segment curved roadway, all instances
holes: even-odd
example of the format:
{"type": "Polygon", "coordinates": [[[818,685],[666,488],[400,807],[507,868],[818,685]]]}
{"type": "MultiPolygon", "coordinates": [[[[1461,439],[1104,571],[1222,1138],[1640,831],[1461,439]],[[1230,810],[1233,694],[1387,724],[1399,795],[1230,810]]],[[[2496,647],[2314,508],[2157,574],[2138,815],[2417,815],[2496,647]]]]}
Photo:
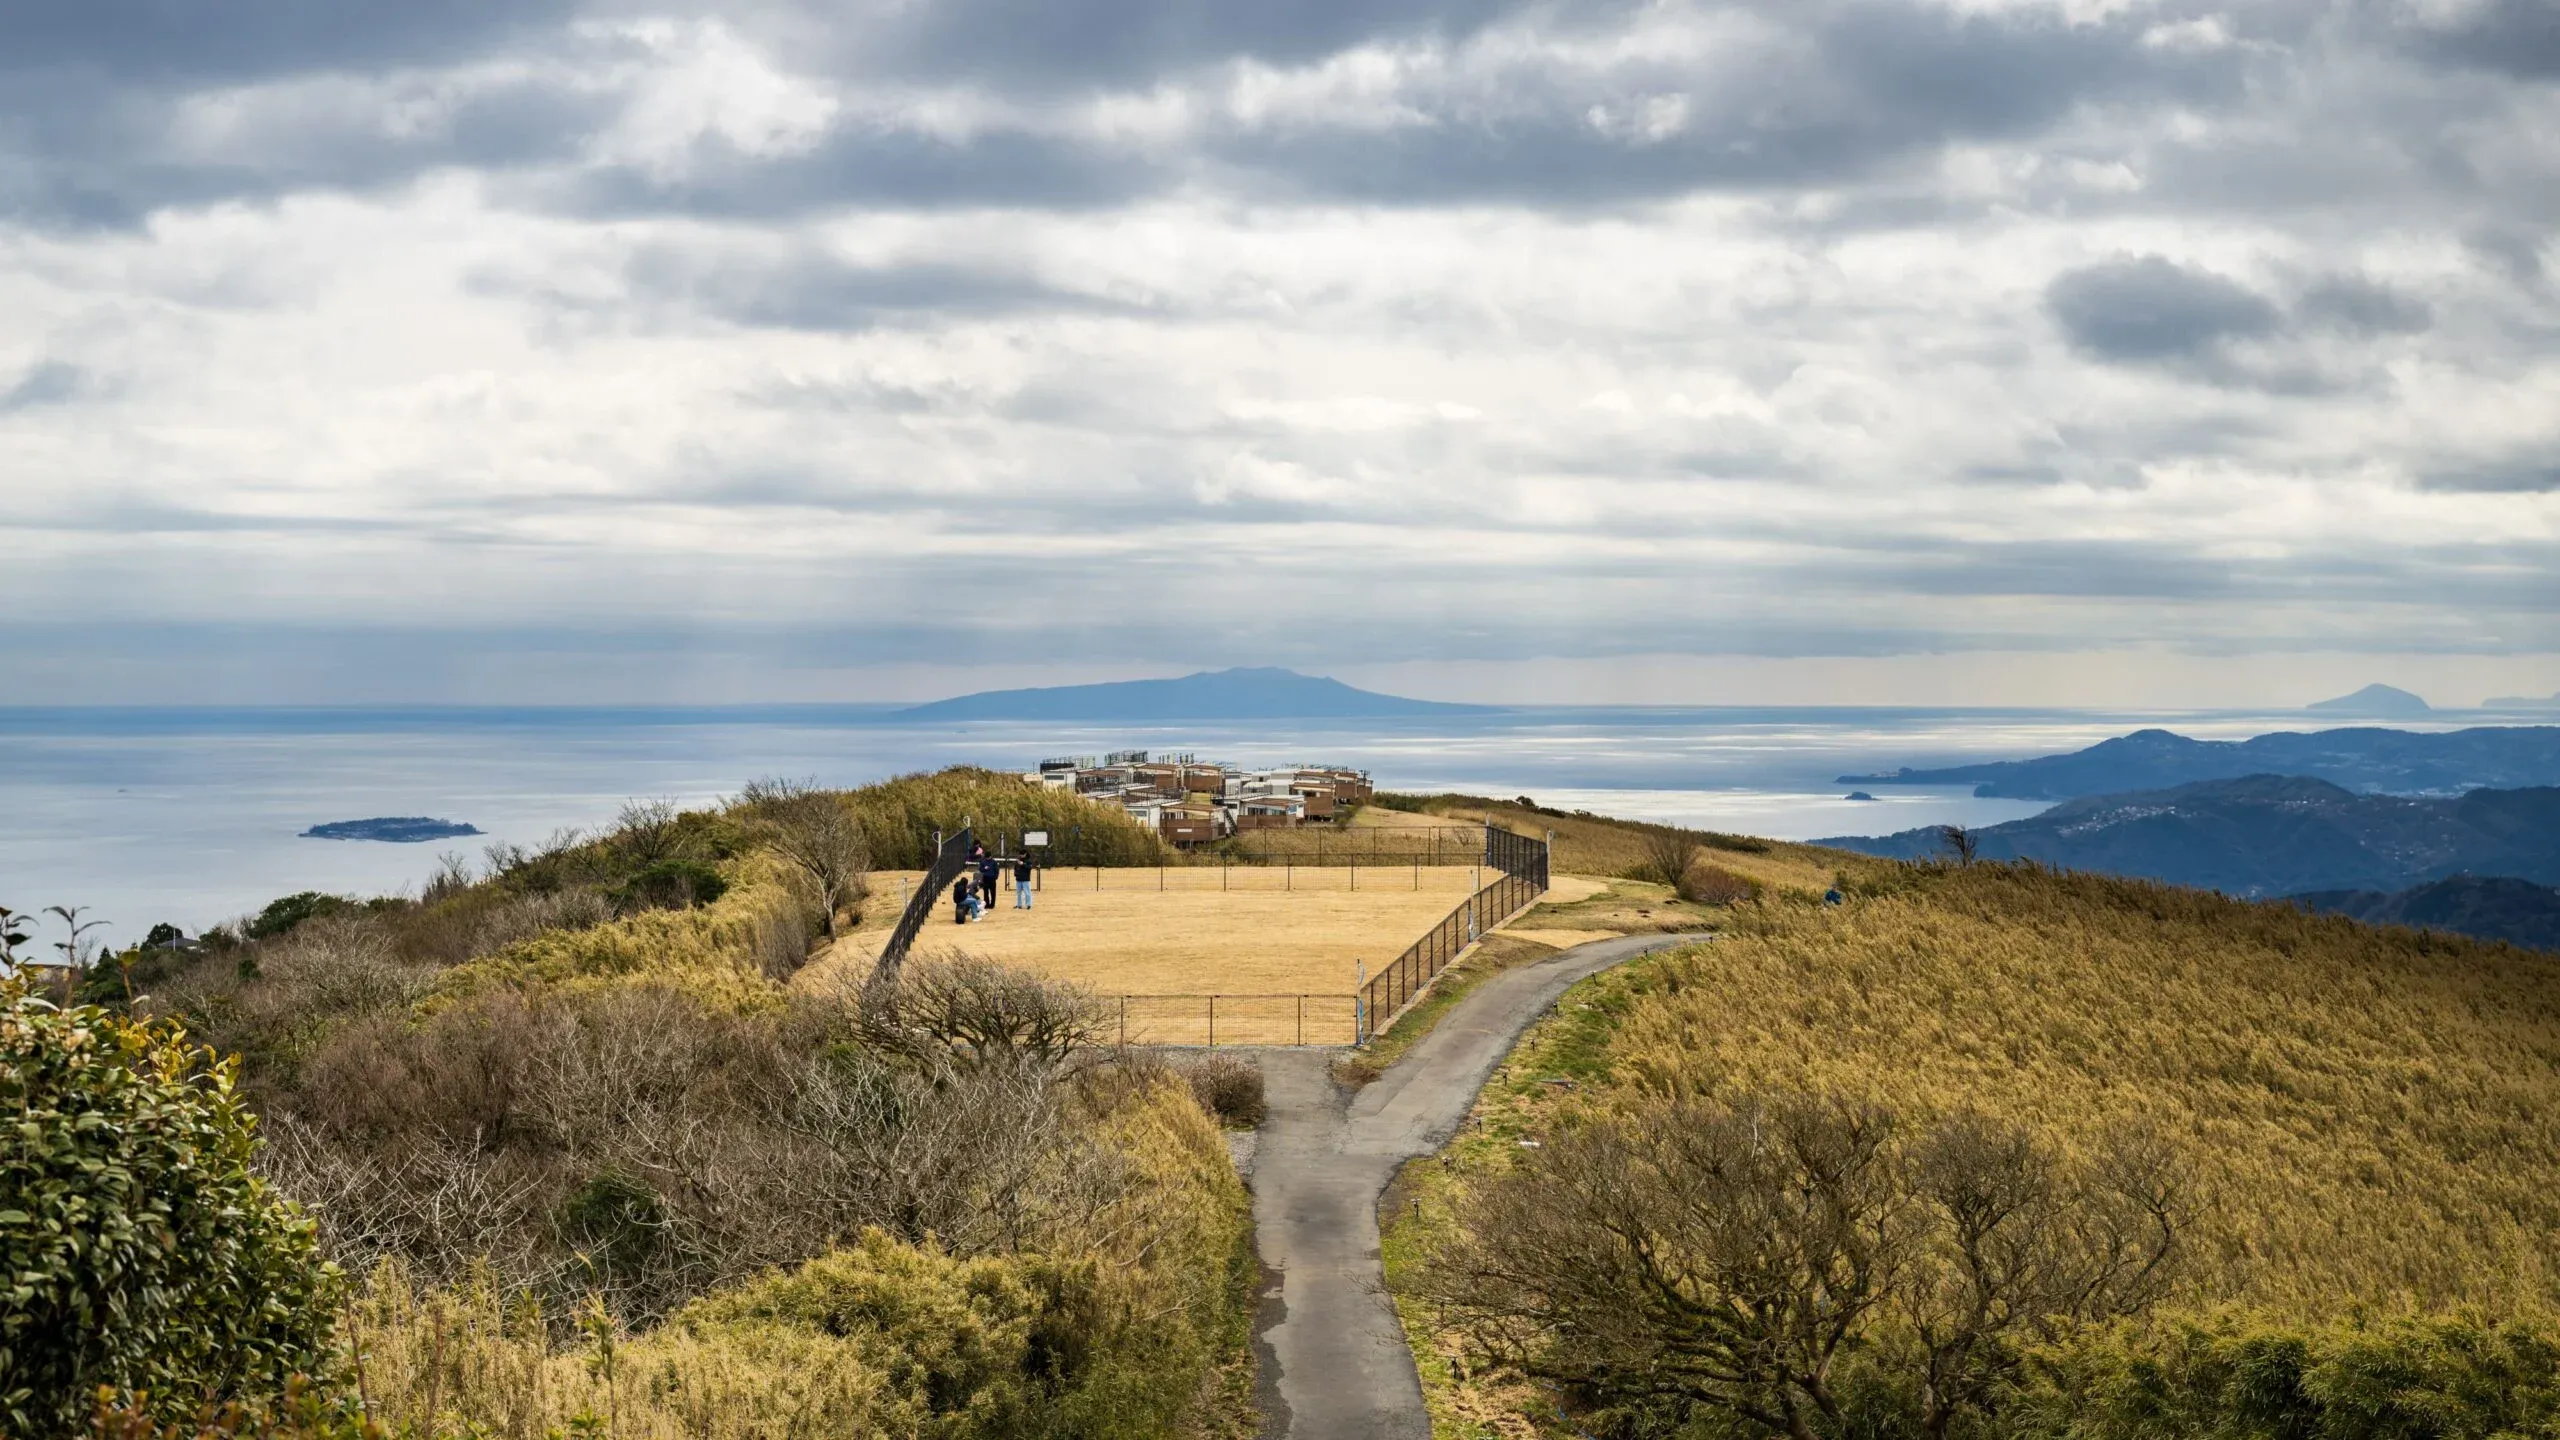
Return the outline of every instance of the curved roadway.
{"type": "Polygon", "coordinates": [[[1442,1148],[1463,1121],[1481,1088],[1527,1027],[1573,983],[1632,956],[1701,938],[1655,935],[1592,942],[1488,978],[1457,1004],[1381,1078],[1354,1094],[1331,1081],[1329,1049],[1261,1051],[1270,1116],[1259,1132],[1252,1168],[1257,1246],[1269,1275],[1257,1322],[1263,1433],[1270,1440],[1429,1440],[1430,1426],[1412,1357],[1383,1283],[1375,1205],[1399,1165],[1442,1148]]]}

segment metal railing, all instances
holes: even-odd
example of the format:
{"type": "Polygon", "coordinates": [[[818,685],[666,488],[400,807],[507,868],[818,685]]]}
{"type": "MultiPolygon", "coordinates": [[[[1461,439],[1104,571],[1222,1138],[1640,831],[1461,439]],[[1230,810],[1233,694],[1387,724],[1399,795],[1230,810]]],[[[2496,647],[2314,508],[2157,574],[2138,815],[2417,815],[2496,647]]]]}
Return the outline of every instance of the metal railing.
{"type": "Polygon", "coordinates": [[[966,865],[975,841],[970,827],[965,825],[941,842],[933,862],[918,885],[879,956],[872,975],[875,980],[895,976],[935,906],[943,888],[953,882],[966,865]]]}
{"type": "Polygon", "coordinates": [[[1107,1017],[1120,1044],[1179,1046],[1258,1045],[1268,1046],[1341,1045],[1355,1040],[1357,996],[1340,993],[1263,993],[1255,994],[1137,994],[1106,997],[1107,1017]]]}
{"type": "Polygon", "coordinates": [[[1421,939],[1364,984],[1358,992],[1354,1018],[1354,1044],[1365,1044],[1388,1027],[1447,967],[1488,932],[1532,905],[1549,887],[1550,850],[1545,841],[1490,828],[1485,833],[1484,863],[1497,871],[1499,877],[1470,896],[1421,939]]]}

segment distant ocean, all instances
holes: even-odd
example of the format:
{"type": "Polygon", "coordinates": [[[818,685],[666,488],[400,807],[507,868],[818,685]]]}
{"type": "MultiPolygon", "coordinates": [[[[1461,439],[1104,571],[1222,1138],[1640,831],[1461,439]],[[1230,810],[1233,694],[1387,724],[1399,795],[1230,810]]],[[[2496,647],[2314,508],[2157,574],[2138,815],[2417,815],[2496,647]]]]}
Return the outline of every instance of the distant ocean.
{"type": "Polygon", "coordinates": [[[979,723],[925,728],[898,722],[884,706],[687,709],[0,709],[0,904],[23,910],[79,904],[112,926],[101,938],[128,943],[162,920],[194,932],[298,889],[368,894],[415,890],[445,851],[472,857],[493,842],[533,844],[559,829],[599,827],[634,796],[705,805],[759,776],[807,777],[843,786],[958,763],[1027,770],[1044,756],[1137,747],[1252,763],[1320,760],[1368,768],[1386,789],[1528,795],[1542,804],[1782,838],[1883,833],[1936,823],[1989,824],[2037,813],[2038,803],[1975,799],[1963,788],[1873,788],[1876,802],[1848,801],[1836,775],[2055,753],[2151,724],[2210,739],[2318,727],[2299,714],[1715,708],[1518,710],[1450,719],[1088,726],[979,723]],[[474,823],[485,837],[412,845],[299,838],[319,822],[411,814],[474,823]]]}

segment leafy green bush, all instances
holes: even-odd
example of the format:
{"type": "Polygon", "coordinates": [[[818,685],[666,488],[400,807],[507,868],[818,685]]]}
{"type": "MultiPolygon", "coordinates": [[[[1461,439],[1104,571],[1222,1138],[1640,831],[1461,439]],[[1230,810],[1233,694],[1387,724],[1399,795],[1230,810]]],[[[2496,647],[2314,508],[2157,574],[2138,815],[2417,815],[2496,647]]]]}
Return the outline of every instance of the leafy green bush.
{"type": "Polygon", "coordinates": [[[562,1205],[558,1220],[563,1240],[575,1247],[589,1272],[604,1279],[623,1279],[640,1274],[667,1242],[670,1223],[663,1200],[656,1191],[632,1175],[618,1169],[607,1169],[579,1185],[562,1205]]]}
{"type": "Polygon", "coordinates": [[[660,861],[642,869],[614,889],[613,895],[617,908],[625,911],[645,909],[686,909],[715,902],[729,889],[729,884],[714,867],[695,860],[680,858],[660,861]]]}
{"type": "Polygon", "coordinates": [[[0,1357],[0,1428],[24,1437],[67,1434],[88,1423],[99,1388],[136,1398],[142,1411],[176,1421],[207,1403],[279,1395],[292,1374],[318,1370],[327,1357],[329,1270],[317,1260],[312,1226],[250,1173],[255,1122],[234,1090],[234,1064],[188,1044],[173,1026],[131,1021],[92,1006],[61,1010],[14,983],[0,987],[0,1110],[18,1118],[0,1133],[0,1357]]]}
{"type": "Polygon", "coordinates": [[[345,913],[358,907],[356,903],[340,896],[306,890],[271,901],[244,929],[250,939],[267,939],[286,934],[309,919],[345,913]]]}
{"type": "Polygon", "coordinates": [[[2277,1326],[2226,1319],[2153,1334],[2126,1332],[2098,1336],[2054,1355],[2010,1408],[2001,1429],[2019,1440],[2145,1440],[2159,1436],[2340,1440],[2481,1440],[2560,1433],[2560,1349],[2551,1336],[2526,1326],[2452,1316],[2321,1327],[2277,1326]]]}

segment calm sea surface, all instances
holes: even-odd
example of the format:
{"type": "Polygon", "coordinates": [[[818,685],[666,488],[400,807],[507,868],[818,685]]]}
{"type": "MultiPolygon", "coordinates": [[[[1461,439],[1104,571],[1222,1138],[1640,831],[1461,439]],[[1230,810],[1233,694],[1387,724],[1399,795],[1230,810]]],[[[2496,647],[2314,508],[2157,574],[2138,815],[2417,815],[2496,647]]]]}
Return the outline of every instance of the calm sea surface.
{"type": "Polygon", "coordinates": [[[1385,788],[1531,796],[1544,804],[1784,838],[1883,833],[1934,823],[1987,824],[2035,813],[2035,803],[1975,799],[1962,789],[1878,788],[1878,802],[1847,801],[1838,774],[2055,753],[2153,723],[2211,739],[2306,727],[2298,716],[1850,709],[1557,709],[1439,720],[1091,727],[986,723],[920,728],[858,706],[683,710],[181,710],[0,708],[0,906],[81,905],[113,926],[101,938],[129,942],[163,919],[193,932],[298,889],[370,894],[417,887],[443,851],[477,855],[489,842],[535,843],[559,829],[604,824],[629,797],[709,803],[757,776],[811,777],[842,786],[957,763],[1028,769],[1042,756],[1135,747],[1250,763],[1321,760],[1369,768],[1385,788]],[[420,814],[476,824],[486,837],[418,846],[298,838],[317,822],[420,814]]]}

